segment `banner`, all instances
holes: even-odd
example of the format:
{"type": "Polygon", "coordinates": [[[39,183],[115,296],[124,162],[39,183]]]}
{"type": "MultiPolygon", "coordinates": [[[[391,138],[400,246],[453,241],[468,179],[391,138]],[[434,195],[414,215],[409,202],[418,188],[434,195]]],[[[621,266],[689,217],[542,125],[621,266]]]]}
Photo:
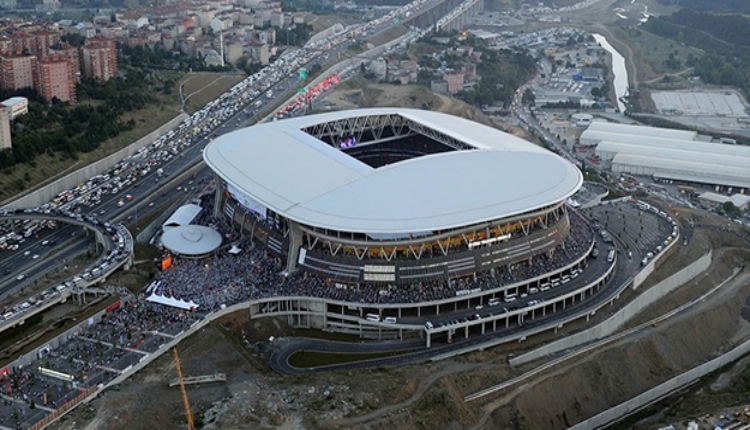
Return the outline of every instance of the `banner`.
{"type": "Polygon", "coordinates": [[[227,184],[227,190],[234,199],[242,206],[247,210],[255,214],[260,218],[264,220],[266,219],[266,215],[267,209],[264,205],[259,202],[233,186],[231,184],[227,184]]]}
{"type": "Polygon", "coordinates": [[[163,271],[169,268],[173,264],[173,260],[171,255],[167,255],[161,262],[161,270],[163,271]]]}

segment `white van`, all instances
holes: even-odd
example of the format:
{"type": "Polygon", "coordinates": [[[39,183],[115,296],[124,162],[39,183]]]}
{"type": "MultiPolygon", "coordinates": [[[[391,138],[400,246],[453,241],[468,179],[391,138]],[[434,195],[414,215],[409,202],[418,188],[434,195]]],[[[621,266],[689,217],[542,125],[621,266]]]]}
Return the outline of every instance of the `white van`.
{"type": "Polygon", "coordinates": [[[384,322],[390,324],[395,324],[397,321],[396,317],[385,317],[383,321],[384,322]]]}
{"type": "Polygon", "coordinates": [[[366,320],[368,321],[372,321],[379,322],[380,320],[379,316],[377,314],[373,314],[370,313],[366,314],[366,320]]]}

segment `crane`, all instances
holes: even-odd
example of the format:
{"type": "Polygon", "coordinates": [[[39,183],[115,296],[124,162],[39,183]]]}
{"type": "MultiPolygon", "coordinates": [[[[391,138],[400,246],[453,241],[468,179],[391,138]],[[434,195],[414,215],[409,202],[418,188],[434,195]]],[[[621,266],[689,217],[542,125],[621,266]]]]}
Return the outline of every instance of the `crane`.
{"type": "Polygon", "coordinates": [[[173,350],[177,371],[179,382],[183,400],[184,405],[187,417],[188,429],[191,430],[195,430],[195,427],[192,413],[190,407],[185,387],[178,354],[176,347],[174,347],[173,350]]]}

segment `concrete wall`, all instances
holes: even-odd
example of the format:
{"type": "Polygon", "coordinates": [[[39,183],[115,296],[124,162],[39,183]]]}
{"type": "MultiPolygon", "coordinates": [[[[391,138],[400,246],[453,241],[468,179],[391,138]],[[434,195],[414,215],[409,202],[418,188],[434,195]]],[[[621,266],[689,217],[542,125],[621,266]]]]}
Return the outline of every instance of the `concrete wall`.
{"type": "Polygon", "coordinates": [[[750,352],[750,339],[730,351],[710,361],[698,366],[679,375],[614,407],[600,413],[571,427],[570,430],[584,430],[600,428],[635,412],[644,407],[649,405],[694,382],[700,378],[743,357],[750,352]]]}
{"type": "Polygon", "coordinates": [[[595,326],[580,332],[555,341],[522,355],[511,359],[510,364],[515,366],[527,363],[546,356],[583,345],[613,334],[627,322],[648,306],[696,277],[707,269],[710,265],[713,252],[709,252],[688,266],[656,285],[645,291],[635,299],[606,320],[595,326]]]}
{"type": "Polygon", "coordinates": [[[122,159],[137,152],[137,151],[153,142],[160,136],[175,127],[183,120],[189,116],[185,113],[181,113],[173,119],[137,141],[126,147],[106,157],[79,169],[15,200],[4,202],[3,208],[19,208],[34,207],[53,200],[61,191],[73,188],[86,181],[93,176],[104,173],[122,159]]]}
{"type": "MultiPolygon", "coordinates": [[[[102,310],[87,319],[88,323],[87,324],[81,323],[73,327],[30,352],[21,356],[6,367],[11,368],[24,368],[30,365],[37,359],[37,355],[39,351],[46,346],[49,345],[52,350],[56,349],[59,345],[63,344],[80,332],[86,327],[100,322],[107,310],[102,310]]],[[[122,299],[123,304],[127,303],[127,299],[122,299]]]]}

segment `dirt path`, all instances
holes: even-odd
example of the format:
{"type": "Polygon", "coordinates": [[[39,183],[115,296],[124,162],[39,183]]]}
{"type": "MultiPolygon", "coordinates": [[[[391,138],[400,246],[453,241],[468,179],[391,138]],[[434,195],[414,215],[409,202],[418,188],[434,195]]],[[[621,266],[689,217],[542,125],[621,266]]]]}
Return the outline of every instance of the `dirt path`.
{"type": "MultiPolygon", "coordinates": [[[[521,385],[517,385],[508,392],[483,406],[484,413],[472,430],[479,430],[485,426],[493,413],[498,409],[511,403],[521,394],[538,385],[558,376],[566,374],[587,362],[598,359],[600,355],[615,348],[621,348],[626,345],[638,342],[643,336],[658,336],[674,325],[693,318],[697,315],[705,312],[709,309],[719,306],[735,298],[738,289],[748,284],[750,280],[750,269],[744,269],[741,273],[714,294],[702,300],[698,306],[693,306],[686,310],[679,312],[663,324],[644,324],[644,326],[650,326],[636,331],[631,335],[608,343],[575,361],[565,360],[558,366],[548,372],[538,376],[521,385]]],[[[727,250],[716,251],[715,260],[719,260],[727,250]]]]}
{"type": "Polygon", "coordinates": [[[483,363],[454,363],[439,372],[431,374],[428,378],[422,380],[414,393],[405,401],[383,407],[365,415],[349,418],[345,418],[331,423],[341,426],[349,426],[366,423],[385,417],[390,414],[412,405],[421,399],[432,385],[443,377],[455,374],[494,366],[495,362],[487,362],[483,363]]]}
{"type": "Polygon", "coordinates": [[[644,80],[643,83],[653,83],[658,81],[662,79],[667,76],[677,77],[689,72],[691,72],[695,69],[693,67],[689,67],[687,68],[675,73],[665,73],[652,79],[644,80]]]}

